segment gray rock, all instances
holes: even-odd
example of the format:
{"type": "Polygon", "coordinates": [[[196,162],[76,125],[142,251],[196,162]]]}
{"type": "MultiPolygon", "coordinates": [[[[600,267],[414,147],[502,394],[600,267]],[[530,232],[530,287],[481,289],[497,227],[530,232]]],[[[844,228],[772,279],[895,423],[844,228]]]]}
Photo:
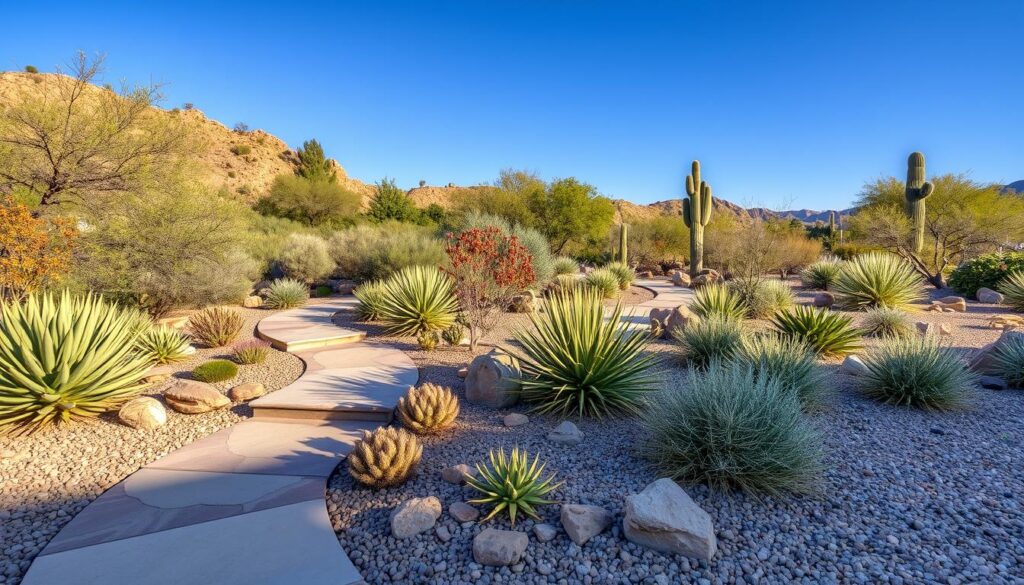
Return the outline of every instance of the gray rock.
{"type": "Polygon", "coordinates": [[[167,416],[164,406],[156,399],[149,397],[138,397],[124,404],[118,412],[118,418],[124,424],[133,428],[143,430],[151,430],[166,424],[167,416]]]}
{"type": "Polygon", "coordinates": [[[566,445],[577,445],[583,441],[584,435],[571,421],[562,421],[555,429],[548,433],[547,438],[553,442],[566,445]]]}
{"type": "Polygon", "coordinates": [[[520,413],[511,413],[503,417],[503,424],[507,427],[512,427],[521,426],[529,423],[529,417],[520,413]]]}
{"type": "Polygon", "coordinates": [[[164,399],[171,408],[181,413],[188,414],[196,414],[208,412],[230,405],[231,401],[210,384],[191,380],[182,380],[164,392],[164,399]]]}
{"type": "Polygon", "coordinates": [[[403,502],[392,511],[390,517],[391,532],[394,537],[402,539],[433,529],[442,512],[441,503],[438,498],[431,496],[424,498],[415,498],[403,502]]]}
{"type": "Polygon", "coordinates": [[[557,536],[558,530],[555,526],[544,523],[534,525],[533,530],[534,534],[538,541],[543,543],[551,541],[557,536]]]}
{"type": "Polygon", "coordinates": [[[844,360],[842,364],[841,369],[844,373],[855,376],[865,375],[869,372],[867,367],[859,356],[855,355],[848,355],[844,360]]]}
{"type": "Polygon", "coordinates": [[[675,270],[671,275],[671,279],[673,284],[677,286],[685,287],[689,287],[691,284],[691,279],[688,274],[680,270],[675,270]]]}
{"type": "Polygon", "coordinates": [[[831,293],[826,291],[822,291],[815,294],[812,301],[812,305],[815,307],[824,308],[828,308],[833,306],[835,302],[835,296],[831,293]]]}
{"type": "Polygon", "coordinates": [[[624,510],[623,529],[624,536],[631,542],[660,551],[673,553],[697,559],[710,560],[717,550],[717,543],[710,516],[694,502],[680,486],[670,479],[662,478],[648,485],[642,492],[627,497],[624,510]]]}
{"type": "Polygon", "coordinates": [[[472,506],[464,502],[454,502],[449,507],[448,511],[450,516],[457,521],[461,523],[466,522],[471,522],[475,521],[479,518],[480,514],[479,510],[472,506]]]}
{"type": "Polygon", "coordinates": [[[460,464],[443,469],[441,473],[442,478],[445,482],[458,485],[464,484],[467,476],[471,476],[475,474],[474,469],[468,465],[464,464],[460,464]]]}
{"type": "Polygon", "coordinates": [[[611,525],[613,517],[610,511],[598,506],[571,504],[561,505],[561,522],[564,529],[573,541],[580,546],[584,545],[588,540],[601,533],[611,525]]]}
{"type": "Polygon", "coordinates": [[[257,382],[250,382],[237,385],[232,388],[228,391],[228,397],[235,402],[241,402],[251,400],[263,396],[266,392],[264,385],[257,382]]]}
{"type": "Polygon", "coordinates": [[[521,375],[517,361],[511,356],[501,350],[495,349],[487,354],[478,356],[470,363],[465,381],[466,389],[466,399],[472,403],[497,408],[505,408],[516,403],[519,397],[518,390],[520,386],[521,375]]]}
{"type": "Polygon", "coordinates": [[[472,547],[474,560],[480,564],[490,566],[508,566],[518,563],[525,552],[528,545],[528,538],[526,533],[488,528],[481,532],[474,538],[472,547]]]}
{"type": "Polygon", "coordinates": [[[979,302],[990,304],[1002,304],[1005,299],[1004,295],[991,289],[984,287],[977,289],[976,296],[979,302]]]}
{"type": "Polygon", "coordinates": [[[980,376],[979,381],[980,386],[987,389],[998,390],[1004,390],[1008,388],[1007,382],[1002,378],[994,376],[980,376]]]}

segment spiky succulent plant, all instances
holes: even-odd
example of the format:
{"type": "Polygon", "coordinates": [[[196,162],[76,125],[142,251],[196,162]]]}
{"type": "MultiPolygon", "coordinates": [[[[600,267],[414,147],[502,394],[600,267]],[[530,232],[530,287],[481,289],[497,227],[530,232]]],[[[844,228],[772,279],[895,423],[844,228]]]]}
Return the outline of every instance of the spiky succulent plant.
{"type": "Polygon", "coordinates": [[[357,287],[353,293],[358,301],[355,311],[358,319],[362,321],[378,321],[381,317],[381,313],[384,301],[384,297],[385,287],[383,281],[372,281],[361,284],[357,287]]]}
{"type": "Polygon", "coordinates": [[[835,284],[843,267],[843,261],[838,258],[832,257],[826,257],[809,265],[801,271],[800,275],[802,283],[809,288],[823,290],[830,290],[835,284]]]}
{"type": "Polygon", "coordinates": [[[503,448],[489,453],[490,465],[476,465],[477,476],[467,476],[466,481],[469,487],[481,493],[481,497],[469,500],[469,503],[492,506],[484,521],[488,520],[506,510],[514,527],[519,512],[534,519],[539,519],[536,509],[539,505],[554,504],[545,497],[562,485],[556,482],[553,473],[546,478],[542,478],[545,465],[540,463],[539,456],[535,456],[531,464],[527,451],[514,447],[508,457],[503,448]]]}
{"type": "Polygon", "coordinates": [[[1024,271],[1011,272],[999,285],[999,290],[1005,297],[1005,302],[1017,311],[1024,311],[1024,271]]]}
{"type": "Polygon", "coordinates": [[[405,482],[414,474],[422,456],[422,447],[416,437],[407,431],[393,427],[381,427],[372,432],[364,431],[362,438],[356,441],[351,452],[347,457],[349,473],[358,483],[378,489],[395,486],[405,482]]]}
{"type": "Polygon", "coordinates": [[[636,272],[624,262],[618,261],[620,262],[612,262],[606,265],[604,268],[616,276],[620,289],[625,290],[629,289],[636,277],[636,272]]]}
{"type": "Polygon", "coordinates": [[[458,304],[452,290],[451,279],[438,268],[423,266],[413,266],[404,268],[390,277],[385,283],[384,296],[380,311],[381,320],[385,322],[392,333],[402,335],[415,335],[427,330],[439,330],[446,329],[455,321],[458,308],[458,304]]]}
{"type": "Polygon", "coordinates": [[[771,320],[776,330],[784,335],[797,339],[805,343],[819,354],[829,356],[841,356],[858,350],[862,346],[861,332],[851,325],[852,318],[824,309],[818,309],[806,306],[797,306],[789,310],[779,312],[771,320]]]}
{"type": "Polygon", "coordinates": [[[404,427],[417,434],[432,434],[443,430],[451,426],[459,413],[459,403],[457,397],[449,388],[430,383],[425,383],[417,387],[410,387],[405,396],[399,399],[397,407],[397,416],[404,427]]]}
{"type": "Polygon", "coordinates": [[[862,310],[879,307],[907,309],[915,302],[924,298],[924,288],[922,280],[907,261],[893,254],[885,252],[871,252],[857,257],[845,263],[833,287],[840,304],[846,308],[862,310]]]}
{"type": "Polygon", "coordinates": [[[137,346],[140,353],[150,359],[151,363],[160,365],[178,362],[184,360],[194,351],[190,344],[190,338],[176,328],[163,325],[155,325],[147,328],[139,337],[137,346]]]}
{"type": "Polygon", "coordinates": [[[612,299],[618,296],[621,289],[618,276],[610,270],[605,268],[600,268],[592,271],[585,276],[584,282],[588,288],[598,291],[603,299],[612,299]]]}
{"type": "Polygon", "coordinates": [[[740,320],[747,314],[747,308],[744,304],[742,298],[730,287],[720,283],[714,283],[701,287],[696,292],[689,308],[701,318],[717,318],[731,320],[740,320]]]}
{"type": "Polygon", "coordinates": [[[282,278],[274,281],[267,289],[264,306],[273,309],[288,309],[298,307],[304,305],[310,297],[309,288],[304,282],[289,278],[282,278]]]}

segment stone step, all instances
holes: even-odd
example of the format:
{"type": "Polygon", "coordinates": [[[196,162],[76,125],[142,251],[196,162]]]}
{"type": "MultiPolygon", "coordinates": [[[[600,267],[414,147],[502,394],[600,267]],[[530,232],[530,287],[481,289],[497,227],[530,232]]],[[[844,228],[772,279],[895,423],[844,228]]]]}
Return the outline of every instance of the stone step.
{"type": "Polygon", "coordinates": [[[350,310],[357,301],[352,296],[318,299],[305,306],[295,309],[275,313],[261,320],[257,326],[256,332],[259,337],[271,343],[274,348],[292,353],[353,343],[360,341],[365,338],[366,332],[334,326],[332,317],[338,312],[350,310]]]}
{"type": "Polygon", "coordinates": [[[325,348],[359,342],[367,337],[365,332],[347,329],[329,325],[313,326],[297,330],[268,334],[258,330],[257,335],[271,344],[275,349],[291,353],[295,353],[318,348],[325,348]]]}

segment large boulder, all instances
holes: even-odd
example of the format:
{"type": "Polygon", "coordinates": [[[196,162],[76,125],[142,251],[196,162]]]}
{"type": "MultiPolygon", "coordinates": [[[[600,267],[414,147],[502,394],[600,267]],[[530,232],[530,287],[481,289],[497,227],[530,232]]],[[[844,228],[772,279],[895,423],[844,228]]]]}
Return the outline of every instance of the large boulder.
{"type": "Polygon", "coordinates": [[[481,532],[474,538],[472,547],[474,560],[481,565],[494,566],[509,566],[519,562],[526,550],[529,540],[527,535],[522,532],[503,530],[488,528],[481,532]]]}
{"type": "Polygon", "coordinates": [[[391,534],[396,538],[404,539],[433,529],[437,520],[441,516],[442,510],[441,503],[438,498],[431,496],[423,498],[414,498],[403,502],[393,510],[390,516],[391,534]]]}
{"type": "Polygon", "coordinates": [[[560,444],[573,446],[579,444],[583,441],[584,435],[572,421],[563,421],[554,429],[548,433],[547,438],[551,441],[560,444]]]}
{"type": "Polygon", "coordinates": [[[976,296],[979,302],[989,304],[1002,304],[1005,299],[1004,295],[991,289],[984,287],[977,289],[976,296]]]}
{"type": "Polygon", "coordinates": [[[182,380],[164,392],[164,399],[171,408],[178,412],[186,414],[199,414],[223,408],[231,404],[230,399],[212,386],[206,383],[190,380],[182,380]]]}
{"type": "Polygon", "coordinates": [[[156,399],[149,397],[138,397],[124,404],[118,412],[118,418],[124,424],[133,428],[143,430],[151,430],[166,424],[167,416],[164,406],[156,399]]]}
{"type": "Polygon", "coordinates": [[[681,270],[674,270],[671,276],[671,280],[674,285],[684,287],[689,287],[691,284],[691,279],[688,274],[687,274],[681,270]]]}
{"type": "Polygon", "coordinates": [[[660,551],[710,561],[717,549],[717,542],[710,516],[694,502],[680,486],[670,479],[662,478],[648,485],[642,492],[627,497],[624,511],[623,528],[624,536],[631,542],[660,551]]]}
{"type": "Polygon", "coordinates": [[[228,392],[228,397],[235,402],[242,402],[254,399],[264,395],[267,391],[262,383],[254,382],[250,382],[233,386],[228,392]]]}
{"type": "Polygon", "coordinates": [[[490,352],[476,357],[470,364],[465,381],[466,389],[466,398],[469,402],[495,408],[505,408],[516,403],[519,397],[518,391],[520,387],[521,375],[517,360],[508,354],[498,349],[494,349],[490,352]]]}
{"type": "Polygon", "coordinates": [[[663,339],[668,339],[672,338],[672,334],[676,329],[683,330],[692,323],[699,322],[700,318],[685,305],[679,305],[673,309],[665,308],[652,308],[649,315],[652,331],[658,336],[663,339]]]}
{"type": "Polygon", "coordinates": [[[582,546],[589,540],[602,532],[611,525],[613,517],[610,511],[598,506],[571,504],[563,504],[561,508],[561,522],[564,529],[569,536],[577,545],[582,546]]]}
{"type": "Polygon", "coordinates": [[[1012,329],[1010,330],[1004,330],[998,339],[976,351],[969,363],[970,369],[979,374],[992,374],[996,373],[994,366],[994,354],[997,348],[1004,344],[1009,343],[1014,340],[1020,343],[1024,343],[1024,331],[1012,329]]]}

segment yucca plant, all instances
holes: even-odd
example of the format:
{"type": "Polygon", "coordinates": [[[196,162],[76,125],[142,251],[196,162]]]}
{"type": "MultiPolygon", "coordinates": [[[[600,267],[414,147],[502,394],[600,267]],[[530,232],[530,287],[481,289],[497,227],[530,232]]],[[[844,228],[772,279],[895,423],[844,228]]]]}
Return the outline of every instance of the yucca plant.
{"type": "Polygon", "coordinates": [[[238,343],[233,346],[234,359],[240,364],[249,365],[263,363],[269,355],[271,350],[271,344],[263,340],[256,339],[252,339],[238,343]]]}
{"type": "Polygon", "coordinates": [[[453,424],[460,411],[458,399],[449,388],[430,383],[425,383],[418,387],[410,387],[405,396],[399,399],[396,411],[399,419],[404,426],[416,434],[431,434],[444,430],[453,424]]]}
{"type": "Polygon", "coordinates": [[[490,505],[491,510],[483,520],[487,521],[503,511],[508,512],[512,526],[515,525],[517,515],[521,513],[536,520],[540,519],[536,510],[538,506],[557,503],[545,497],[563,484],[555,482],[554,474],[542,479],[545,465],[540,463],[539,456],[535,456],[532,464],[526,451],[514,446],[509,457],[502,448],[496,453],[492,450],[489,454],[490,465],[476,465],[477,475],[466,477],[467,486],[481,493],[481,497],[468,501],[472,504],[490,505]]]}
{"type": "Polygon", "coordinates": [[[58,296],[48,293],[31,294],[24,302],[0,303],[0,433],[29,433],[49,425],[98,415],[134,397],[144,385],[141,380],[151,365],[150,358],[138,352],[136,343],[140,334],[135,311],[125,311],[95,295],[76,297],[65,291],[58,296]]]}
{"type": "Polygon", "coordinates": [[[191,338],[204,346],[212,348],[225,346],[231,343],[238,335],[243,325],[243,320],[239,312],[221,307],[211,307],[190,315],[188,322],[188,327],[191,338]]]}
{"type": "Polygon", "coordinates": [[[422,456],[422,446],[414,435],[405,430],[392,427],[381,427],[372,432],[364,431],[362,438],[356,441],[351,452],[347,457],[349,473],[358,483],[378,489],[395,486],[405,482],[414,474],[422,456]]]}
{"type": "Polygon", "coordinates": [[[599,268],[592,271],[585,276],[584,282],[587,287],[598,292],[602,298],[607,299],[616,298],[620,292],[619,280],[615,273],[603,268],[599,268]]]}
{"type": "Polygon", "coordinates": [[[201,382],[212,383],[216,383],[228,380],[234,378],[238,373],[238,368],[236,364],[230,361],[221,359],[215,359],[204,363],[194,368],[191,372],[193,379],[201,382]]]}
{"type": "Polygon", "coordinates": [[[915,302],[925,298],[924,285],[921,278],[907,262],[896,255],[884,252],[871,252],[859,256],[845,263],[833,288],[839,303],[846,308],[862,310],[871,308],[882,307],[897,309],[908,309],[915,302]]]}
{"type": "Polygon", "coordinates": [[[860,327],[866,334],[873,337],[906,337],[914,334],[914,329],[905,312],[898,309],[881,307],[867,310],[860,327]]]}
{"type": "Polygon", "coordinates": [[[284,278],[276,280],[270,284],[267,290],[264,306],[271,309],[288,309],[298,307],[304,305],[308,300],[310,296],[309,291],[309,287],[301,281],[289,278],[284,278]]]}
{"type": "Polygon", "coordinates": [[[716,316],[692,323],[681,329],[674,329],[671,333],[681,346],[683,355],[688,364],[699,369],[705,368],[715,361],[725,361],[733,358],[742,346],[745,336],[741,322],[735,319],[725,318],[716,316]]]}
{"type": "Polygon", "coordinates": [[[797,306],[789,310],[777,313],[770,321],[778,332],[804,342],[818,354],[828,356],[841,356],[858,350],[862,347],[861,332],[851,325],[852,318],[824,309],[818,309],[806,306],[797,306]]]}
{"type": "Polygon", "coordinates": [[[380,320],[381,316],[381,312],[384,302],[385,287],[383,281],[372,281],[359,285],[354,291],[354,295],[358,301],[355,311],[358,320],[371,322],[380,320]]]}
{"type": "Polygon", "coordinates": [[[619,413],[637,413],[647,393],[657,389],[656,379],[652,371],[657,362],[654,356],[643,351],[650,337],[648,332],[621,320],[622,306],[617,304],[606,319],[601,297],[597,292],[589,289],[574,293],[557,293],[549,299],[544,313],[531,314],[532,329],[516,331],[515,338],[523,349],[510,351],[519,359],[524,375],[521,386],[521,397],[534,405],[535,411],[562,415],[601,416],[619,413]]]}
{"type": "Polygon", "coordinates": [[[822,405],[827,388],[823,370],[818,366],[815,353],[803,341],[771,334],[749,336],[741,345],[733,361],[742,367],[750,367],[757,378],[770,377],[775,379],[786,389],[796,396],[804,409],[812,409],[822,405]]]}
{"type": "Polygon", "coordinates": [[[781,280],[745,279],[737,279],[729,282],[728,286],[736,295],[746,310],[745,315],[750,318],[763,319],[770,317],[780,310],[788,309],[795,304],[795,298],[789,286],[781,280]]]}
{"type": "Polygon", "coordinates": [[[957,353],[950,348],[942,347],[936,338],[929,336],[913,336],[902,339],[892,338],[885,340],[879,348],[868,353],[863,360],[867,370],[858,380],[862,391],[867,396],[883,403],[939,410],[959,409],[967,405],[977,380],[957,353]]]}
{"type": "Polygon", "coordinates": [[[194,351],[190,344],[190,338],[176,328],[160,325],[153,325],[146,328],[139,337],[136,343],[140,353],[145,356],[154,364],[160,365],[178,362],[184,360],[194,351]]]}
{"type": "Polygon", "coordinates": [[[690,309],[699,316],[705,318],[716,318],[732,320],[740,320],[746,315],[747,309],[739,295],[729,287],[720,283],[712,283],[697,290],[690,305],[690,309]]]}
{"type": "Polygon", "coordinates": [[[837,258],[831,257],[826,257],[809,265],[801,271],[800,275],[803,285],[812,289],[825,290],[831,290],[834,286],[838,278],[843,266],[843,261],[837,258]]]}
{"type": "Polygon", "coordinates": [[[553,263],[554,273],[555,276],[568,275],[575,275],[579,273],[579,265],[575,259],[563,256],[555,258],[553,263]]]}
{"type": "Polygon", "coordinates": [[[571,292],[580,287],[582,280],[575,274],[564,274],[555,277],[549,290],[553,293],[562,292],[571,292]]]}
{"type": "Polygon", "coordinates": [[[1010,305],[1015,311],[1024,311],[1024,272],[1012,272],[1001,282],[998,288],[1000,292],[1004,295],[1006,304],[1010,305]]]}
{"type": "Polygon", "coordinates": [[[604,266],[604,268],[616,276],[620,290],[626,290],[630,288],[636,277],[635,271],[623,262],[612,262],[604,266]]]}
{"type": "Polygon", "coordinates": [[[993,371],[1004,379],[1010,387],[1024,387],[1024,336],[1012,336],[997,344],[993,353],[993,371]]]}
{"type": "Polygon", "coordinates": [[[458,309],[458,304],[452,292],[452,284],[448,276],[435,267],[414,266],[404,268],[390,277],[385,284],[383,300],[380,309],[380,319],[387,324],[390,333],[401,335],[415,335],[428,330],[442,330],[451,326],[455,321],[458,309]]]}

